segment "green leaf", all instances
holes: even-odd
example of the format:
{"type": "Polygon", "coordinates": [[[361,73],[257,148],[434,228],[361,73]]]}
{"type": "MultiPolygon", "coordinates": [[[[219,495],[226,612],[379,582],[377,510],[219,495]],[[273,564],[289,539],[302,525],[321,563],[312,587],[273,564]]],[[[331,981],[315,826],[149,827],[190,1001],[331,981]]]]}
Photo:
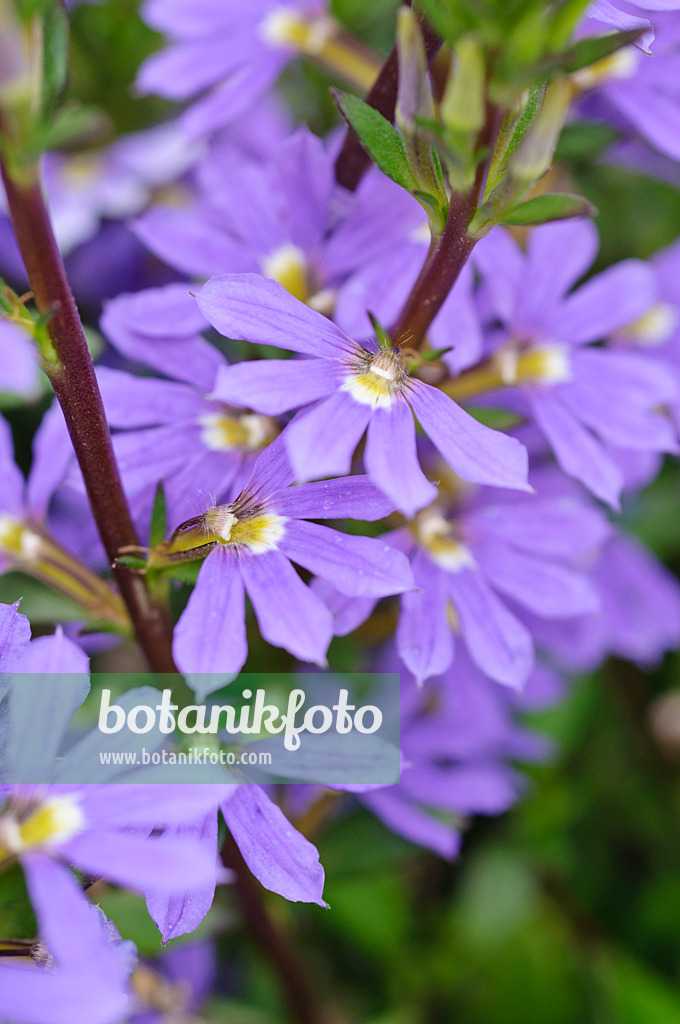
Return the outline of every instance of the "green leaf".
{"type": "Polygon", "coordinates": [[[203,559],[174,563],[165,570],[168,575],[177,580],[183,583],[194,586],[196,584],[201,567],[203,563],[203,559]]]}
{"type": "Polygon", "coordinates": [[[72,104],[68,104],[58,111],[42,127],[36,137],[40,151],[89,143],[105,136],[108,128],[106,119],[98,108],[72,104]]]}
{"type": "Polygon", "coordinates": [[[535,196],[519,204],[504,214],[499,223],[511,225],[523,226],[541,224],[546,222],[585,216],[593,217],[598,212],[586,198],[577,195],[556,193],[552,194],[535,196]]]}
{"type": "Polygon", "coordinates": [[[636,29],[624,32],[584,38],[577,41],[567,50],[556,56],[556,68],[564,73],[572,73],[606,58],[620,49],[632,44],[641,36],[641,29],[636,29]]]}
{"type": "Polygon", "coordinates": [[[146,559],[140,556],[129,554],[125,554],[117,557],[115,563],[117,567],[122,567],[132,569],[144,569],[147,563],[146,559]]]}
{"type": "Polygon", "coordinates": [[[356,133],[361,143],[377,166],[389,177],[406,190],[412,192],[419,187],[409,163],[403,138],[394,126],[377,111],[358,97],[336,90],[332,90],[336,102],[343,116],[356,133]]]}
{"type": "Polygon", "coordinates": [[[559,161],[567,160],[572,161],[589,162],[593,161],[608,149],[620,136],[620,132],[613,128],[601,123],[573,122],[564,126],[555,153],[555,158],[559,161]]]}
{"type": "Polygon", "coordinates": [[[48,0],[44,8],[43,19],[43,84],[42,107],[43,115],[49,115],[53,110],[66,81],[68,54],[68,19],[64,5],[58,0],[48,0]]]}
{"type": "Polygon", "coordinates": [[[165,538],[167,523],[167,507],[163,481],[159,480],[157,485],[151,517],[150,532],[150,546],[153,548],[157,547],[165,538]]]}

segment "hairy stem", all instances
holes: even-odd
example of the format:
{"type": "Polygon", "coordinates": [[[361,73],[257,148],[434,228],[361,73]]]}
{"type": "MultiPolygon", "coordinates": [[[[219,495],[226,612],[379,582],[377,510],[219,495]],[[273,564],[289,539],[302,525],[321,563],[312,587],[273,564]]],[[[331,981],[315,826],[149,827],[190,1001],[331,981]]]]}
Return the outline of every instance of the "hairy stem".
{"type": "Polygon", "coordinates": [[[323,1024],[327,1019],[320,1000],[308,974],[289,936],[281,932],[268,913],[263,902],[261,888],[247,866],[233,837],[228,833],[222,847],[221,855],[224,865],[235,873],[235,887],[249,928],[277,974],[293,1018],[300,1024],[323,1024]]]}
{"type": "Polygon", "coordinates": [[[474,182],[468,193],[454,193],[444,230],[437,244],[431,248],[419,275],[393,328],[392,335],[395,344],[406,344],[417,350],[424,343],[427,330],[448,296],[478,240],[467,233],[470,220],[481,200],[495,142],[502,122],[503,111],[489,104],[485,123],[477,141],[477,150],[486,152],[486,156],[478,164],[474,182]]]}
{"type": "MultiPolygon", "coordinates": [[[[38,311],[49,317],[48,330],[56,358],[43,363],[63,412],[101,540],[112,566],[121,547],[139,544],[122,486],[96,377],[79,316],[56,242],[37,175],[25,182],[15,183],[3,164],[2,172],[12,221],[38,311]]],[[[152,670],[159,672],[175,672],[171,651],[171,627],[166,613],[152,598],[142,577],[120,567],[114,569],[115,578],[130,615],[137,637],[152,670]]]]}
{"type": "MultiPolygon", "coordinates": [[[[371,164],[371,159],[353,129],[349,127],[341,150],[336,161],[335,172],[338,183],[351,191],[355,190],[371,164]]],[[[386,59],[372,87],[366,96],[365,101],[390,121],[394,120],[396,107],[398,83],[398,58],[395,46],[386,59]]],[[[433,32],[425,21],[421,20],[421,26],[426,53],[429,63],[433,60],[442,42],[433,32]]]]}

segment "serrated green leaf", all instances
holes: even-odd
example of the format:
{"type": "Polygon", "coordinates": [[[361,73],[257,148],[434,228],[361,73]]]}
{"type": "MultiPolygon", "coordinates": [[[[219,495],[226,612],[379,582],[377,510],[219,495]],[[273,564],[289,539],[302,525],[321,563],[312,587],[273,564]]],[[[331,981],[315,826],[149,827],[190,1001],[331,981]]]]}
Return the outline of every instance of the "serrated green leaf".
{"type": "Polygon", "coordinates": [[[380,170],[410,193],[418,188],[418,183],[410,166],[402,137],[395,127],[377,111],[358,97],[333,89],[333,95],[343,116],[356,133],[361,143],[380,170]]]}
{"type": "Polygon", "coordinates": [[[167,508],[166,499],[163,481],[159,480],[157,485],[151,517],[150,532],[150,546],[153,548],[157,547],[165,538],[167,523],[167,508]]]}
{"type": "Polygon", "coordinates": [[[591,217],[596,215],[597,211],[587,199],[577,195],[556,193],[552,194],[535,196],[519,204],[509,211],[500,219],[499,223],[508,225],[523,226],[533,225],[553,221],[585,216],[591,217]]]}

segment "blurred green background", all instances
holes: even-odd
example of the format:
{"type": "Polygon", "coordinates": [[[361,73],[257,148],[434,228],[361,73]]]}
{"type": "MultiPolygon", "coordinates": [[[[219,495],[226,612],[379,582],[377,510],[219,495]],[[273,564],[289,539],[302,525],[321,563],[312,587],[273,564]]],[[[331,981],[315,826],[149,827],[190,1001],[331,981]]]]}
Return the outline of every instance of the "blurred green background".
{"type": "MultiPolygon", "coordinates": [[[[328,912],[266,897],[272,913],[303,949],[309,972],[331,1010],[331,1020],[386,1024],[586,1024],[680,1024],[680,723],[672,736],[672,695],[680,682],[680,661],[674,655],[650,675],[622,663],[609,663],[595,676],[576,680],[561,707],[534,717],[535,725],[555,740],[554,761],[528,771],[528,795],[509,815],[473,822],[466,835],[461,860],[449,865],[393,836],[364,811],[342,808],[313,831],[327,872],[328,912]]],[[[73,26],[71,93],[106,110],[116,131],[146,127],[173,110],[164,100],[136,98],[130,88],[138,65],[160,40],[136,18],[136,0],[112,0],[76,10],[73,26]]],[[[680,235],[680,193],[669,186],[595,162],[603,143],[597,133],[579,135],[573,128],[562,149],[567,172],[598,208],[602,246],[598,267],[628,256],[648,256],[680,235]]],[[[273,974],[243,927],[231,889],[226,886],[201,933],[218,934],[224,993],[203,1011],[202,1018],[245,1024],[285,1019],[273,974]]],[[[628,522],[672,568],[680,568],[680,491],[677,467],[667,466],[659,480],[624,513],[628,522]]],[[[287,71],[282,88],[297,112],[318,132],[329,128],[335,115],[323,73],[302,64],[287,71]]],[[[383,55],[393,39],[394,0],[335,0],[335,13],[383,55]]],[[[150,955],[159,953],[158,934],[135,897],[107,891],[100,902],[124,934],[150,955]]],[[[9,412],[28,441],[38,414],[9,412]]]]}

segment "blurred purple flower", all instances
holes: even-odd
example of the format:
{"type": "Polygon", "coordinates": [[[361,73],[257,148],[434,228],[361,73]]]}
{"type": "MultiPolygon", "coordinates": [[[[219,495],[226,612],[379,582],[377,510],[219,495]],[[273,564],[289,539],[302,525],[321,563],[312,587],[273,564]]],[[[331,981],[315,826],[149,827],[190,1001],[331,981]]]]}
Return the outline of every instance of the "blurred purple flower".
{"type": "Polygon", "coordinates": [[[563,471],[581,481],[600,498],[616,508],[623,483],[622,472],[608,451],[608,445],[640,451],[677,452],[677,432],[662,408],[678,400],[678,379],[641,352],[627,352],[593,345],[629,328],[654,308],[659,291],[653,268],[639,260],[628,260],[609,268],[572,292],[568,291],[589,267],[597,250],[597,233],[590,222],[577,220],[538,227],[531,232],[525,255],[506,231],[497,228],[477,246],[473,258],[483,277],[483,295],[491,325],[487,338],[488,355],[506,387],[494,394],[494,400],[532,418],[548,440],[563,471]]]}
{"type": "Polygon", "coordinates": [[[287,63],[301,52],[312,52],[322,45],[327,31],[325,0],[251,0],[246,4],[233,0],[194,0],[190,5],[183,0],[146,0],[141,13],[149,25],[167,35],[170,41],[166,49],[148,58],[141,68],[137,80],[138,92],[156,93],[173,100],[184,101],[204,94],[181,118],[181,125],[192,138],[209,134],[244,112],[271,87],[287,63]]]}

